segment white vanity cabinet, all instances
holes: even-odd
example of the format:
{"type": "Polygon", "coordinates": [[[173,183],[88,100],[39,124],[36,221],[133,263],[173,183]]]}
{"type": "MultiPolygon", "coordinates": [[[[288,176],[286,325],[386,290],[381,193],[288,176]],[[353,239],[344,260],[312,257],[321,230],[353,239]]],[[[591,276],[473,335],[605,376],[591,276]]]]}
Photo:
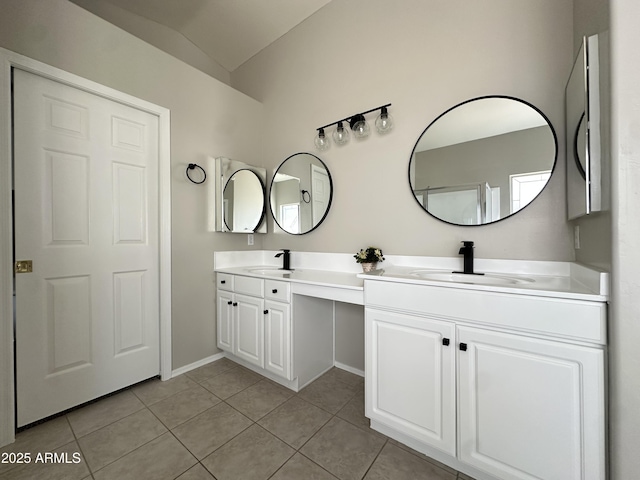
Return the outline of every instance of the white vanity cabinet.
{"type": "Polygon", "coordinates": [[[458,363],[460,460],[490,473],[501,479],[556,479],[561,480],[604,479],[604,438],[602,428],[604,417],[604,350],[595,348],[477,328],[458,327],[458,363]]]}
{"type": "Polygon", "coordinates": [[[606,303],[479,290],[365,280],[366,381],[365,410],[373,428],[480,480],[605,480],[605,385],[604,380],[606,303]]]}
{"type": "Polygon", "coordinates": [[[265,280],[264,349],[265,369],[281,377],[291,380],[292,346],[292,326],[290,296],[290,285],[285,282],[265,280]]]}
{"type": "Polygon", "coordinates": [[[366,323],[365,333],[366,351],[366,362],[367,416],[406,433],[426,444],[442,450],[451,455],[455,455],[455,419],[455,327],[451,323],[400,313],[393,313],[375,309],[365,309],[366,323]]]}
{"type": "Polygon", "coordinates": [[[234,324],[234,308],[233,304],[234,300],[234,295],[230,292],[218,289],[217,294],[217,347],[225,351],[233,352],[234,344],[234,336],[233,332],[234,324]]]}
{"type": "Polygon", "coordinates": [[[289,380],[291,379],[291,325],[289,283],[249,277],[219,273],[217,279],[217,344],[219,348],[232,354],[237,358],[289,380]]]}

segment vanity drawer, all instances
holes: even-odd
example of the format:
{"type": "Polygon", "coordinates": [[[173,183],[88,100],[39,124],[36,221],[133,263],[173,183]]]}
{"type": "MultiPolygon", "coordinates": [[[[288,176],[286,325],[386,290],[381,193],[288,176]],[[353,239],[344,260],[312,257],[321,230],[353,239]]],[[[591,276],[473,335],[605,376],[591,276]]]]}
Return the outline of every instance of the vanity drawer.
{"type": "Polygon", "coordinates": [[[236,275],[234,279],[234,292],[237,293],[260,297],[264,296],[263,295],[263,290],[264,280],[262,279],[252,277],[238,276],[236,275]]]}
{"type": "Polygon", "coordinates": [[[273,280],[265,280],[265,290],[264,295],[265,299],[268,299],[290,303],[290,286],[289,282],[285,282],[273,280]]]}
{"type": "Polygon", "coordinates": [[[486,326],[505,328],[524,333],[554,336],[576,341],[606,345],[606,303],[484,291],[406,284],[366,280],[365,285],[365,306],[400,311],[458,322],[480,323],[486,326]]]}
{"type": "Polygon", "coordinates": [[[217,273],[217,288],[221,290],[229,291],[233,291],[234,287],[234,276],[229,274],[223,273],[217,273]]]}

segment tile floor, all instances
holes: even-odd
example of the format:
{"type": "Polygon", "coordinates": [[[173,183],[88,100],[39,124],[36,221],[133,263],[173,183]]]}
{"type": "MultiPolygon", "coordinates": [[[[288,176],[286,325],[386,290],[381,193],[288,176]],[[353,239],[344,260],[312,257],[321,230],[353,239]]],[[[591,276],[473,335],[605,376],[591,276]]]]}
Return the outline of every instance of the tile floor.
{"type": "MultiPolygon", "coordinates": [[[[251,480],[256,479],[289,480],[470,480],[465,475],[432,460],[370,429],[364,413],[364,380],[356,375],[334,368],[297,394],[274,383],[226,359],[222,359],[165,382],[151,380],[17,434],[16,443],[0,449],[0,454],[12,452],[31,453],[30,464],[0,463],[0,480],[26,479],[103,480],[110,479],[251,480]],[[45,462],[36,455],[50,452],[57,455],[45,462]]],[[[5,455],[0,457],[6,461],[12,457],[5,455]]]]}

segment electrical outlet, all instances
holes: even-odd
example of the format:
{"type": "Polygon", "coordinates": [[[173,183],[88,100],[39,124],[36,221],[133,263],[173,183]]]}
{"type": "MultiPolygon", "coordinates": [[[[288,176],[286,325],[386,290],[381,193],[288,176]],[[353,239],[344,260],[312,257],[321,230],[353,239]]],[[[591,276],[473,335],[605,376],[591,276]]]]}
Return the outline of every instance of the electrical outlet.
{"type": "Polygon", "coordinates": [[[252,234],[248,234],[247,239],[248,245],[250,246],[254,245],[254,235],[252,234]]]}
{"type": "Polygon", "coordinates": [[[574,248],[576,249],[580,249],[580,230],[578,225],[574,226],[574,248]]]}

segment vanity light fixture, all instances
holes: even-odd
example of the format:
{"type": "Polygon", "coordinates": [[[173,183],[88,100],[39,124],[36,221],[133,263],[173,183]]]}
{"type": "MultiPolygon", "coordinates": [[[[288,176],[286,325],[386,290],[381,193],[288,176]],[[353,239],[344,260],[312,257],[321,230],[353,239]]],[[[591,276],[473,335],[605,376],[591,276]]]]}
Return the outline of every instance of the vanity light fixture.
{"type": "Polygon", "coordinates": [[[333,134],[333,139],[336,144],[341,146],[346,144],[349,140],[349,130],[345,129],[342,121],[337,123],[337,127],[333,134]]]}
{"type": "Polygon", "coordinates": [[[365,118],[363,114],[358,114],[350,119],[350,124],[351,128],[354,133],[354,138],[360,140],[365,138],[369,136],[370,130],[365,118]]]}
{"type": "Polygon", "coordinates": [[[370,128],[365,118],[365,114],[380,110],[380,113],[375,122],[377,131],[381,134],[389,132],[393,127],[393,120],[388,112],[388,108],[392,105],[389,103],[342,119],[318,128],[315,143],[317,149],[322,151],[329,148],[329,139],[325,133],[325,128],[336,125],[336,129],[332,134],[334,142],[339,146],[345,145],[349,140],[349,131],[344,126],[344,122],[348,123],[354,138],[361,140],[369,136],[370,132],[370,128]]]}
{"type": "Polygon", "coordinates": [[[318,150],[323,151],[328,149],[330,145],[329,139],[325,136],[324,128],[319,128],[318,133],[314,141],[315,145],[318,150]]]}
{"type": "Polygon", "coordinates": [[[377,131],[381,134],[385,134],[392,130],[393,126],[393,119],[388,113],[386,106],[381,108],[381,114],[376,118],[375,124],[377,131]]]}

